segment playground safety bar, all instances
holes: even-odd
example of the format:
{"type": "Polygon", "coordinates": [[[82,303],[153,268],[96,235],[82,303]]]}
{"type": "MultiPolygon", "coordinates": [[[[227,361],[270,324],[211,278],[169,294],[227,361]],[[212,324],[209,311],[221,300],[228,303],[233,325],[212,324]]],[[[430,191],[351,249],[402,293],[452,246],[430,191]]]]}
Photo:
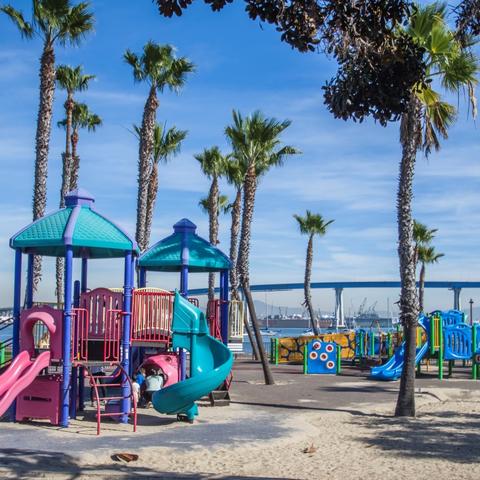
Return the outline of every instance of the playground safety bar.
{"type": "Polygon", "coordinates": [[[111,366],[117,367],[113,375],[94,375],[86,365],[85,370],[89,377],[89,381],[90,387],[94,389],[94,394],[97,407],[97,435],[100,435],[101,429],[101,417],[111,417],[127,415],[127,416],[131,417],[132,412],[105,412],[101,412],[101,406],[100,401],[103,400],[108,402],[110,400],[122,400],[130,398],[133,409],[133,431],[136,432],[137,422],[137,409],[135,397],[134,398],[132,383],[130,378],[120,363],[111,363],[111,366]],[[123,374],[128,381],[130,394],[127,396],[112,396],[100,397],[98,390],[98,387],[106,388],[111,387],[116,387],[121,388],[121,382],[107,383],[98,383],[94,380],[113,379],[120,378],[123,374]]]}

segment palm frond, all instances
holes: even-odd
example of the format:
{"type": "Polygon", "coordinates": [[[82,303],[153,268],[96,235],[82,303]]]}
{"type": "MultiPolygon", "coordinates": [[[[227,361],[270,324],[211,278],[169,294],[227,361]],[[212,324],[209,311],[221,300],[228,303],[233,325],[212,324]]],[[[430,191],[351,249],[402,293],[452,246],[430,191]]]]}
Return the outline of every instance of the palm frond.
{"type": "Polygon", "coordinates": [[[313,213],[308,209],[304,217],[294,214],[293,217],[297,220],[300,230],[301,234],[316,235],[322,236],[326,234],[328,227],[335,221],[333,220],[325,221],[321,214],[317,214],[313,213]]]}
{"type": "Polygon", "coordinates": [[[10,5],[5,5],[7,6],[0,7],[0,11],[4,12],[12,21],[21,33],[22,37],[27,38],[32,38],[35,32],[34,31],[32,24],[26,21],[22,13],[14,8],[10,5]]]}

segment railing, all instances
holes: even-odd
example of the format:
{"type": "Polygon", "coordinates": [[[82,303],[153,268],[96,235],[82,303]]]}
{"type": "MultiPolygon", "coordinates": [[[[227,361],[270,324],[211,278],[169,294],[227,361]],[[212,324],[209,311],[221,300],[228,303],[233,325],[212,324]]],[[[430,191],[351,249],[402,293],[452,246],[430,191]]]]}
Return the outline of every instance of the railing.
{"type": "Polygon", "coordinates": [[[173,306],[174,294],[169,292],[149,289],[136,289],[133,294],[132,310],[131,333],[131,338],[132,342],[154,342],[169,343],[171,338],[171,327],[173,315],[173,306]]]}
{"type": "Polygon", "coordinates": [[[120,345],[122,334],[122,310],[109,310],[107,313],[104,337],[104,361],[120,361],[120,345]]]}
{"type": "Polygon", "coordinates": [[[243,341],[244,327],[245,320],[247,312],[246,311],[244,302],[237,300],[231,300],[229,304],[229,340],[232,339],[239,340],[243,341]]]}
{"type": "Polygon", "coordinates": [[[207,306],[207,310],[206,315],[209,326],[210,333],[213,337],[217,339],[222,340],[221,329],[220,313],[221,309],[221,304],[226,302],[218,299],[209,300],[207,306]]]}
{"type": "Polygon", "coordinates": [[[72,338],[73,342],[71,350],[72,354],[72,360],[83,361],[88,360],[88,334],[89,328],[88,321],[89,317],[88,312],[85,308],[74,308],[72,311],[72,320],[73,324],[72,333],[72,338]]]}

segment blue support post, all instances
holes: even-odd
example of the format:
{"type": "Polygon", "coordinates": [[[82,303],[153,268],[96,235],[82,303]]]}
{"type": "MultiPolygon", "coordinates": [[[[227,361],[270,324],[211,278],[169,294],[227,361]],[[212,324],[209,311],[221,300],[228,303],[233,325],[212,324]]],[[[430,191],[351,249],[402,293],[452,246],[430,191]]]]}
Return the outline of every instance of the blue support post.
{"type": "MultiPolygon", "coordinates": [[[[75,366],[72,369],[71,385],[72,385],[71,391],[70,404],[70,418],[76,419],[77,411],[77,399],[80,394],[84,395],[83,394],[83,389],[79,385],[79,367],[75,366]]],[[[80,281],[75,280],[73,286],[73,307],[78,309],[80,300],[80,281]]],[[[75,336],[73,344],[77,346],[77,339],[75,336]]],[[[84,378],[80,374],[80,379],[84,378]]],[[[79,406],[80,408],[80,402],[78,402],[79,406]]],[[[75,335],[75,330],[73,334],[75,335]]]]}
{"type": "Polygon", "coordinates": [[[228,316],[229,306],[228,302],[229,298],[229,285],[228,270],[223,270],[220,274],[220,297],[221,301],[220,308],[221,330],[222,341],[226,345],[228,344],[229,326],[229,320],[228,316]]]}
{"type": "Polygon", "coordinates": [[[13,315],[13,332],[12,355],[14,359],[19,353],[20,346],[19,343],[20,324],[21,302],[21,291],[22,269],[22,253],[20,249],[16,249],[15,254],[15,262],[14,285],[13,315]]]}
{"type": "Polygon", "coordinates": [[[72,277],[73,249],[71,245],[66,245],[65,261],[64,284],[64,311],[63,334],[63,367],[61,419],[60,423],[62,427],[68,427],[69,421],[70,392],[71,370],[71,319],[72,297],[72,277]]]}
{"type": "Polygon", "coordinates": [[[28,309],[32,308],[33,304],[33,273],[34,255],[29,253],[28,258],[27,280],[26,293],[26,308],[28,309]]]}
{"type": "MultiPolygon", "coordinates": [[[[130,356],[130,332],[131,306],[133,282],[132,251],[126,251],[125,256],[124,283],[123,310],[123,324],[122,347],[122,366],[125,372],[129,372],[130,356]]],[[[122,398],[121,410],[123,413],[121,420],[124,424],[128,422],[128,416],[131,407],[130,402],[130,387],[125,374],[122,374],[122,398]]]]}
{"type": "Polygon", "coordinates": [[[141,267],[140,266],[139,273],[139,288],[145,288],[147,285],[147,272],[145,268],[141,267]]]}
{"type": "MultiPolygon", "coordinates": [[[[180,294],[186,298],[188,297],[188,265],[182,265],[180,275],[180,294]]],[[[180,349],[179,353],[180,369],[180,381],[184,381],[186,378],[186,354],[184,349],[180,349]]]]}
{"type": "Polygon", "coordinates": [[[86,258],[82,258],[81,265],[81,293],[83,293],[87,291],[87,286],[88,266],[88,259],[86,258]]]}
{"type": "MultiPolygon", "coordinates": [[[[22,252],[19,248],[15,250],[14,285],[13,314],[13,328],[12,351],[12,358],[15,358],[19,354],[20,348],[19,339],[20,341],[20,325],[21,303],[21,291],[22,269],[22,252]]],[[[9,412],[11,421],[15,421],[16,406],[16,402],[13,402],[9,412]]]]}

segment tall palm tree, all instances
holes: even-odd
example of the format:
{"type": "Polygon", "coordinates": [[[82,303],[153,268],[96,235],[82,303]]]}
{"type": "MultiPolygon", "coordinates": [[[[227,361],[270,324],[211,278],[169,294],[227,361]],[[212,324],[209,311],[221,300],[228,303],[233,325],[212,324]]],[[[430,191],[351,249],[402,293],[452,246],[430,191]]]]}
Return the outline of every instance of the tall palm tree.
{"type": "Polygon", "coordinates": [[[169,45],[160,45],[150,41],[143,48],[143,53],[139,56],[128,49],[124,55],[124,60],[133,68],[133,74],[135,82],[146,82],[149,86],[149,93],[144,108],[140,131],[138,173],[137,219],[136,228],[136,240],[141,251],[147,249],[146,230],[149,179],[150,173],[150,164],[153,153],[155,139],[156,113],[159,103],[157,92],[161,93],[167,88],[173,91],[179,91],[186,81],[186,75],[194,70],[194,66],[186,57],[176,58],[173,47],[169,45]]]}
{"type": "MultiPolygon", "coordinates": [[[[74,68],[67,65],[59,65],[56,70],[56,77],[57,85],[62,89],[67,91],[67,98],[64,105],[66,116],[66,123],[65,127],[66,133],[66,138],[65,151],[62,156],[62,178],[59,205],[62,209],[65,205],[65,197],[69,190],[71,181],[72,162],[71,145],[72,116],[75,103],[74,100],[74,92],[86,90],[90,81],[96,77],[93,75],[86,75],[82,73],[82,67],[78,66],[74,68]]],[[[62,257],[57,257],[56,262],[56,288],[57,304],[60,305],[63,299],[63,278],[64,262],[62,257]]]]}
{"type": "MultiPolygon", "coordinates": [[[[236,192],[234,201],[231,204],[230,255],[231,267],[229,277],[230,275],[231,298],[234,300],[240,300],[239,292],[238,267],[237,263],[238,255],[238,241],[241,223],[242,194],[243,186],[246,170],[244,165],[234,158],[231,158],[227,161],[225,175],[228,182],[235,187],[236,192]]],[[[244,327],[250,342],[255,360],[259,360],[260,358],[256,341],[248,320],[247,316],[243,315],[244,327]]]]}
{"type": "MultiPolygon", "coordinates": [[[[188,132],[183,130],[178,130],[175,126],[169,129],[166,128],[166,124],[162,126],[156,122],[154,133],[154,144],[149,169],[148,190],[146,212],[145,229],[143,233],[147,248],[150,242],[151,230],[159,183],[158,178],[158,167],[160,163],[166,163],[172,158],[180,153],[182,141],[186,138],[188,132]]],[[[142,131],[138,126],[134,125],[134,133],[139,139],[142,131]]]]}
{"type": "MultiPolygon", "coordinates": [[[[218,147],[214,146],[209,149],[205,149],[202,153],[194,156],[199,163],[202,171],[211,181],[208,198],[209,230],[209,240],[212,245],[216,246],[218,242],[218,237],[219,223],[218,219],[219,215],[219,178],[224,174],[226,167],[227,157],[223,155],[218,147]]],[[[208,299],[213,301],[215,294],[215,273],[209,272],[208,299]]]]}
{"type": "Polygon", "coordinates": [[[310,284],[311,282],[312,265],[313,261],[313,240],[315,235],[321,236],[325,235],[328,227],[335,220],[325,221],[320,214],[315,214],[308,210],[307,209],[305,217],[295,214],[293,216],[297,221],[302,234],[308,235],[309,238],[307,247],[305,273],[304,280],[304,306],[306,306],[309,312],[311,325],[314,335],[319,335],[319,332],[315,314],[312,303],[310,284]]]}
{"type": "MultiPolygon", "coordinates": [[[[85,129],[89,132],[95,132],[97,127],[102,125],[102,119],[96,114],[90,111],[88,107],[85,103],[74,102],[74,105],[72,113],[72,131],[70,137],[70,144],[72,160],[70,175],[69,191],[73,190],[78,187],[78,181],[80,165],[80,159],[78,152],[79,133],[80,129],[85,129]]],[[[67,119],[65,118],[57,122],[57,126],[66,130],[67,119]]]]}
{"type": "Polygon", "coordinates": [[[420,312],[423,312],[424,306],[425,275],[426,271],[426,264],[433,264],[438,262],[440,258],[444,256],[444,254],[436,252],[434,247],[430,245],[420,245],[418,249],[418,261],[421,265],[419,281],[419,306],[420,312]]]}
{"type": "MultiPolygon", "coordinates": [[[[52,112],[55,87],[55,45],[78,44],[87,33],[93,30],[93,14],[88,10],[90,2],[81,2],[74,6],[70,0],[33,0],[33,12],[31,22],[27,21],[21,11],[17,10],[10,5],[2,6],[0,10],[7,14],[20,31],[22,37],[29,39],[36,37],[43,41],[43,50],[40,59],[40,74],[39,105],[37,118],[36,139],[36,150],[33,201],[33,220],[36,220],[44,215],[47,201],[47,182],[49,145],[51,130],[52,112]]],[[[34,289],[36,290],[41,277],[41,257],[36,256],[34,263],[34,289]]]]}
{"type": "Polygon", "coordinates": [[[448,26],[445,20],[445,6],[438,3],[426,6],[417,6],[410,19],[407,31],[417,44],[424,48],[424,60],[427,67],[427,81],[414,87],[411,92],[408,108],[401,118],[400,139],[402,150],[397,198],[398,246],[401,284],[400,305],[400,318],[404,328],[404,337],[406,341],[405,360],[395,413],[398,416],[415,416],[414,385],[415,375],[416,332],[419,308],[416,286],[416,258],[413,238],[412,199],[412,189],[417,151],[422,150],[428,155],[434,147],[437,151],[440,147],[439,137],[447,138],[449,126],[454,122],[456,114],[455,107],[444,101],[439,93],[433,89],[437,84],[447,91],[458,92],[465,90],[473,100],[473,91],[478,70],[478,61],[472,52],[464,49],[448,26]],[[430,82],[436,80],[435,84],[430,82]]]}
{"type": "Polygon", "coordinates": [[[231,144],[234,158],[244,166],[245,170],[243,189],[243,206],[241,232],[238,259],[238,270],[243,291],[246,299],[262,365],[266,384],[275,384],[266,355],[250,289],[249,268],[249,259],[251,232],[258,178],[260,174],[265,174],[271,167],[282,165],[283,161],[293,154],[299,153],[296,149],[290,146],[282,146],[280,136],[291,124],[290,120],[279,121],[274,118],[268,118],[258,111],[245,118],[237,111],[233,111],[233,124],[228,126],[225,131],[227,137],[231,144]]]}
{"type": "Polygon", "coordinates": [[[75,190],[78,186],[78,181],[80,165],[80,159],[78,152],[79,133],[80,129],[85,129],[89,132],[95,132],[97,128],[102,125],[102,119],[96,114],[90,111],[87,105],[83,103],[75,103],[72,118],[72,131],[71,140],[72,162],[72,167],[70,177],[70,190],[75,190]]]}

